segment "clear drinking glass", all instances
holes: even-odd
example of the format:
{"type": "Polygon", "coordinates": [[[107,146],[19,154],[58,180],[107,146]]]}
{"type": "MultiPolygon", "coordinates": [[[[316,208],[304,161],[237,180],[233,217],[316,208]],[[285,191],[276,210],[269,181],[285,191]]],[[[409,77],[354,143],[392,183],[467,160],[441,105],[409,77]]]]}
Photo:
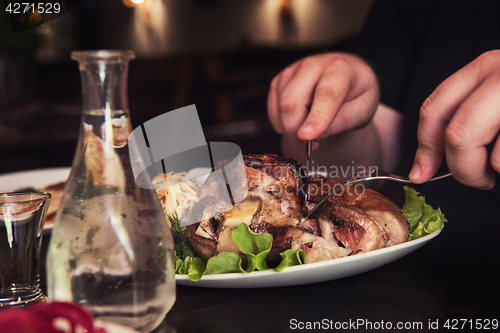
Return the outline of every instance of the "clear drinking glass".
{"type": "Polygon", "coordinates": [[[47,210],[51,197],[49,193],[37,192],[30,192],[26,193],[0,193],[0,309],[5,308],[21,307],[45,301],[45,297],[40,289],[39,266],[40,249],[43,233],[43,227],[47,210]]]}
{"type": "Polygon", "coordinates": [[[82,85],[82,116],[78,145],[60,207],[56,216],[47,258],[48,299],[74,302],[86,307],[96,318],[149,332],[159,325],[175,302],[175,277],[173,241],[161,204],[154,190],[141,188],[135,183],[129,155],[128,139],[131,129],[126,90],[128,62],[135,57],[132,51],[83,51],[72,53],[72,59],[78,60],[82,85]]]}

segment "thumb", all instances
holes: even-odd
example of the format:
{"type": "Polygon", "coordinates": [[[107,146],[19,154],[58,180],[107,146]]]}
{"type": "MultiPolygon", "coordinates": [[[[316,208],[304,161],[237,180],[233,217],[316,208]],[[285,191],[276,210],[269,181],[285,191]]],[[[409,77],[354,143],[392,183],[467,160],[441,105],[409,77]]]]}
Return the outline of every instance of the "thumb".
{"type": "Polygon", "coordinates": [[[409,175],[410,180],[415,183],[422,183],[428,180],[437,172],[443,161],[445,148],[445,134],[449,116],[448,114],[443,115],[435,111],[440,109],[433,108],[432,99],[428,98],[421,107],[420,112],[420,116],[417,134],[418,144],[418,148],[416,152],[413,165],[409,175]]]}
{"type": "Polygon", "coordinates": [[[435,147],[430,148],[422,145],[420,145],[416,152],[413,165],[411,170],[409,174],[409,178],[412,182],[417,184],[425,182],[435,175],[441,165],[443,160],[444,152],[443,148],[435,147]]]}

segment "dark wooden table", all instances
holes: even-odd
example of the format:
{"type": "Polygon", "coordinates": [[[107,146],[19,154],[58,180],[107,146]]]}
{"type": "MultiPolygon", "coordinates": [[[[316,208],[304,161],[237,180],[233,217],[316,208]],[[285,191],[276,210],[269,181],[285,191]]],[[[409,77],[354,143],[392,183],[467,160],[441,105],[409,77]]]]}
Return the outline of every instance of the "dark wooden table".
{"type": "MultiPolygon", "coordinates": [[[[178,286],[176,303],[155,333],[210,332],[219,333],[232,332],[280,332],[299,331],[301,327],[306,331],[341,331],[338,327],[351,331],[395,331],[401,324],[407,332],[450,331],[454,328],[468,331],[480,326],[494,328],[492,320],[500,321],[500,244],[499,191],[484,191],[469,189],[459,185],[451,178],[440,182],[416,187],[432,205],[441,207],[449,221],[440,235],[427,244],[403,258],[374,270],[354,276],[326,282],[286,287],[251,289],[218,289],[178,286]],[[305,329],[314,325],[320,325],[313,329],[305,329]]],[[[387,190],[396,201],[402,200],[401,185],[394,185],[387,190]]]]}
{"type": "MultiPolygon", "coordinates": [[[[447,331],[446,326],[460,328],[467,331],[479,324],[486,325],[487,320],[500,320],[500,245],[498,240],[500,235],[499,198],[498,193],[480,191],[457,186],[454,179],[417,187],[432,205],[441,207],[449,221],[440,235],[416,251],[394,262],[369,272],[346,278],[320,283],[287,287],[252,289],[215,289],[181,286],[177,287],[177,301],[163,323],[155,332],[212,332],[216,333],[233,332],[278,332],[299,331],[300,327],[320,323],[322,328],[308,331],[336,331],[339,325],[352,331],[354,327],[361,331],[392,331],[399,325],[406,325],[410,332],[447,331]]],[[[401,194],[401,185],[393,186],[395,195],[401,194]]]]}

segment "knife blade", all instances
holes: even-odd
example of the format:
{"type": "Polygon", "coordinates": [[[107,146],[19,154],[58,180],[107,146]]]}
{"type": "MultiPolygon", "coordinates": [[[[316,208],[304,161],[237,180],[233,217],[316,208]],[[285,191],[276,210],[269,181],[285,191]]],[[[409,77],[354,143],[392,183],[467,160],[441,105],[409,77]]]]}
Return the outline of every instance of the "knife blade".
{"type": "Polygon", "coordinates": [[[306,143],[306,154],[307,158],[306,163],[306,168],[305,177],[306,175],[305,182],[305,207],[307,208],[308,203],[310,198],[309,187],[308,189],[309,175],[309,171],[311,156],[312,144],[312,140],[308,140],[306,143]]]}

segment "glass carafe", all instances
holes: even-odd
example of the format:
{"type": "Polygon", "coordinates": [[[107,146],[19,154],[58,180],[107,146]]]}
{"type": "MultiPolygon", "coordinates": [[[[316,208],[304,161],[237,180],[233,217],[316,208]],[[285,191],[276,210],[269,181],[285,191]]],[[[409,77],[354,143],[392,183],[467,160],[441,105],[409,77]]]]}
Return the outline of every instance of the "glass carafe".
{"type": "Polygon", "coordinates": [[[72,53],[72,59],[78,60],[82,85],[82,118],[78,144],[63,198],[56,217],[47,258],[48,300],[68,301],[78,303],[90,311],[94,317],[144,331],[150,331],[159,325],[175,302],[175,280],[173,240],[161,205],[155,191],[136,186],[131,166],[128,143],[128,137],[131,131],[127,97],[128,62],[135,57],[132,51],[80,51],[72,53]]]}

